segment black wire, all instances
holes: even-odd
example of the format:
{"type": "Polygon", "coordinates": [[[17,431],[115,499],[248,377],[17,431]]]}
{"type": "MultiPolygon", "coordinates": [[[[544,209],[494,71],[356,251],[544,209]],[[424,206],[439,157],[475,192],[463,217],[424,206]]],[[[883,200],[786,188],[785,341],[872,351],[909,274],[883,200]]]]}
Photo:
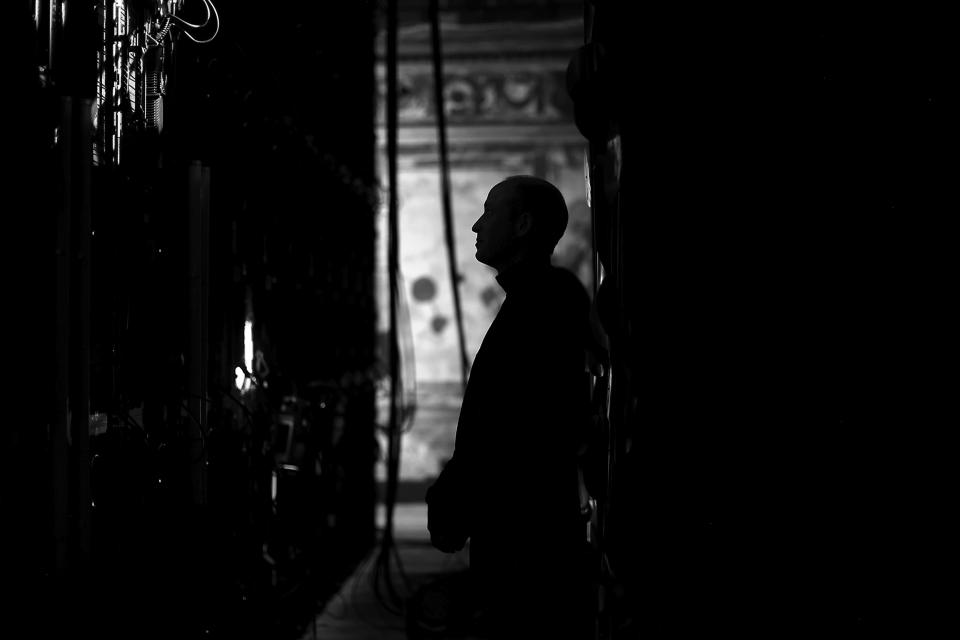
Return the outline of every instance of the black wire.
{"type": "Polygon", "coordinates": [[[374,592],[376,598],[381,607],[391,614],[398,616],[402,615],[402,612],[386,601],[380,589],[380,572],[377,571],[370,575],[373,575],[371,582],[374,592]]]}
{"type": "Polygon", "coordinates": [[[395,561],[404,586],[409,593],[413,590],[411,582],[401,559],[392,527],[392,520],[389,516],[395,508],[396,500],[396,488],[399,452],[396,446],[388,454],[388,489],[384,506],[388,516],[387,521],[389,526],[384,530],[377,558],[376,569],[372,584],[375,595],[383,608],[396,615],[402,615],[406,609],[406,601],[398,592],[394,585],[394,580],[392,574],[392,562],[395,561]],[[386,602],[380,590],[380,581],[383,581],[387,592],[393,604],[386,602]]]}
{"type": "MultiPolygon", "coordinates": [[[[368,570],[374,593],[381,607],[394,615],[403,615],[403,610],[392,605],[385,600],[380,588],[380,582],[385,580],[389,594],[394,602],[403,602],[392,585],[389,563],[391,554],[395,557],[405,584],[409,585],[409,579],[404,570],[395,546],[392,542],[392,535],[385,533],[380,543],[370,551],[356,572],[356,577],[349,598],[343,596],[338,590],[333,599],[343,601],[345,610],[351,610],[369,626],[379,629],[403,629],[394,625],[377,625],[369,622],[356,605],[356,594],[368,570]]],[[[219,392],[228,397],[241,408],[252,423],[254,418],[252,412],[230,392],[217,388],[219,392]]],[[[402,417],[403,430],[408,429],[415,411],[415,406],[407,406],[402,417]]],[[[391,463],[392,468],[397,468],[398,462],[397,458],[398,446],[394,444],[389,456],[395,461],[391,463]]],[[[328,605],[327,614],[334,619],[343,620],[346,616],[333,614],[328,605]]],[[[211,398],[203,396],[194,396],[199,397],[212,402],[211,398]]],[[[251,374],[249,377],[260,386],[251,374]]],[[[339,390],[335,384],[330,387],[339,390]]]]}
{"type": "MultiPolygon", "coordinates": [[[[382,575],[389,595],[393,601],[402,605],[403,601],[394,587],[391,571],[391,559],[395,546],[392,515],[396,504],[396,494],[397,490],[399,459],[399,445],[395,442],[392,449],[389,453],[388,464],[387,493],[384,505],[387,517],[387,525],[378,557],[378,579],[382,575]]],[[[405,571],[403,575],[406,582],[405,571]]],[[[402,572],[402,563],[400,567],[402,572]]]]}
{"type": "Polygon", "coordinates": [[[386,114],[388,178],[389,188],[388,215],[388,276],[389,288],[390,405],[387,456],[387,482],[385,502],[386,525],[373,579],[373,588],[375,596],[388,611],[395,612],[393,608],[383,600],[379,585],[381,573],[385,574],[387,587],[396,598],[389,575],[389,562],[385,567],[382,559],[392,540],[393,524],[393,506],[395,502],[397,475],[399,464],[399,417],[398,396],[399,382],[398,305],[399,248],[398,243],[398,150],[397,145],[398,123],[397,33],[398,29],[398,0],[387,0],[386,33],[386,91],[387,95],[386,114]]]}
{"type": "MultiPolygon", "coordinates": [[[[368,619],[368,612],[361,611],[357,603],[357,594],[366,579],[371,579],[375,574],[370,567],[374,567],[377,559],[377,545],[373,545],[354,573],[354,580],[351,586],[349,597],[344,597],[338,593],[339,598],[344,601],[344,613],[348,610],[353,612],[354,616],[369,627],[380,630],[402,630],[399,626],[388,624],[375,624],[368,619]]],[[[330,614],[331,617],[337,620],[347,619],[346,615],[337,616],[330,614]]]]}
{"type": "MultiPolygon", "coordinates": [[[[394,582],[392,575],[391,562],[397,555],[395,540],[392,539],[388,547],[383,560],[388,591],[402,613],[405,607],[405,600],[394,586],[394,582]]],[[[405,587],[409,589],[409,582],[402,570],[403,570],[402,563],[398,562],[398,568],[401,572],[405,587]]]]}
{"type": "MultiPolygon", "coordinates": [[[[401,365],[398,369],[401,403],[405,414],[411,406],[415,410],[417,399],[416,357],[409,311],[409,307],[406,292],[406,286],[403,282],[402,274],[398,272],[396,276],[400,281],[397,292],[402,292],[397,298],[398,310],[398,321],[403,327],[398,327],[397,338],[400,350],[401,365]]],[[[406,432],[402,428],[401,433],[406,432]]]]}
{"type": "Polygon", "coordinates": [[[461,382],[465,389],[471,365],[467,354],[459,286],[460,277],[457,271],[452,209],[449,164],[447,149],[445,110],[443,92],[443,71],[438,1],[430,0],[429,7],[431,33],[435,110],[437,121],[438,143],[440,159],[440,167],[442,206],[446,246],[447,250],[450,282],[453,295],[461,364],[461,382]]]}
{"type": "Polygon", "coordinates": [[[350,601],[351,609],[362,619],[364,619],[362,612],[357,609],[356,600],[356,596],[360,586],[363,582],[364,574],[375,559],[375,547],[372,547],[359,568],[356,573],[356,577],[351,589],[351,597],[350,601]]]}
{"type": "Polygon", "coordinates": [[[396,541],[395,538],[391,547],[393,556],[396,562],[402,579],[407,590],[412,591],[413,590],[411,582],[403,564],[396,541]]]}

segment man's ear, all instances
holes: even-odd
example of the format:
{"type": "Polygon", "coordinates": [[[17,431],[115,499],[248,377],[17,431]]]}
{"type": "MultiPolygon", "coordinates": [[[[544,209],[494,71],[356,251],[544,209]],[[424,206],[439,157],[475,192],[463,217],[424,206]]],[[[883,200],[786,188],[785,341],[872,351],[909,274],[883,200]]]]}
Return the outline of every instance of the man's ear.
{"type": "Polygon", "coordinates": [[[529,211],[520,211],[516,216],[514,220],[514,229],[516,237],[521,237],[525,236],[531,232],[533,227],[533,218],[529,211]]]}

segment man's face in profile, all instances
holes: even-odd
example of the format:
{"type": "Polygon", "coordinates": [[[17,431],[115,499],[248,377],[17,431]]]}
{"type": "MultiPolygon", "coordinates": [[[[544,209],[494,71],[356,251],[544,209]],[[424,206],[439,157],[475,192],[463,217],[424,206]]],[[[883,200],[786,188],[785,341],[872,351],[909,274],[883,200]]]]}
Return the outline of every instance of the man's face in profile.
{"type": "Polygon", "coordinates": [[[484,205],[484,212],[471,229],[477,234],[476,251],[476,259],[480,262],[497,269],[513,256],[518,248],[517,237],[511,205],[513,187],[502,183],[493,187],[489,193],[484,205]]]}

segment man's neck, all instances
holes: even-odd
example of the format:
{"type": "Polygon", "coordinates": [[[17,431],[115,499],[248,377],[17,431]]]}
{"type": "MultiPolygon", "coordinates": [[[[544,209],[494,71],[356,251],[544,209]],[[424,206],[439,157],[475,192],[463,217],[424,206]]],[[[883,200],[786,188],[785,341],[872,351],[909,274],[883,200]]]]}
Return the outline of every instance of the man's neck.
{"type": "Polygon", "coordinates": [[[550,265],[550,256],[538,254],[523,254],[500,266],[496,278],[503,288],[507,289],[509,285],[519,279],[522,279],[524,273],[550,265]]]}
{"type": "Polygon", "coordinates": [[[508,277],[511,272],[518,271],[530,266],[539,266],[544,265],[550,262],[550,256],[545,254],[526,252],[521,252],[514,255],[496,267],[498,278],[505,275],[508,277]]]}

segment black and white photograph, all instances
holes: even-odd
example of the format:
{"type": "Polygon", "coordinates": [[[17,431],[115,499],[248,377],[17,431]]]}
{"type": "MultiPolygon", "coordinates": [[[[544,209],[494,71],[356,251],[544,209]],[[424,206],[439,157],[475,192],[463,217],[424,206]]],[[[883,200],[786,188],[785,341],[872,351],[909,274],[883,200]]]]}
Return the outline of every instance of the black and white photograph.
{"type": "Polygon", "coordinates": [[[628,640],[672,638],[932,638],[959,633],[956,596],[958,376],[958,123],[959,35],[948,4],[703,4],[607,0],[12,0],[4,4],[5,138],[3,227],[6,400],[0,440],[0,636],[6,639],[191,640],[628,640]]]}

